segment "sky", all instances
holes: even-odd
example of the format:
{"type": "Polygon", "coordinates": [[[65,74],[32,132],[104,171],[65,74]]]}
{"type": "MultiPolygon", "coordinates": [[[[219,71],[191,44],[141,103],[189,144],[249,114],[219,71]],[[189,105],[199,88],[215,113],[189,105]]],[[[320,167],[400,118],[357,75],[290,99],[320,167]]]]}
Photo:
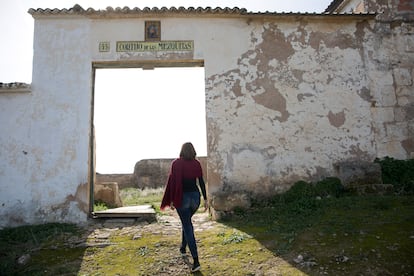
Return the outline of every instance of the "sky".
{"type": "MultiPolygon", "coordinates": [[[[142,159],[159,158],[174,158],[178,156],[181,145],[189,141],[193,143],[199,156],[207,155],[204,92],[204,68],[184,68],[164,69],[158,68],[154,70],[128,69],[97,69],[95,86],[96,171],[100,173],[132,173],[136,162],[142,159]],[[177,122],[191,126],[172,130],[173,125],[177,126],[177,122]],[[184,112],[182,101],[192,101],[191,109],[186,105],[184,112]],[[124,84],[123,89],[118,88],[120,83],[124,84]]],[[[84,8],[105,9],[109,6],[114,7],[183,7],[231,7],[245,8],[249,11],[294,12],[323,12],[333,0],[164,0],[0,0],[0,33],[2,34],[0,46],[0,83],[17,82],[31,83],[32,71],[34,19],[26,12],[31,8],[59,8],[71,8],[77,3],[84,8]]]]}

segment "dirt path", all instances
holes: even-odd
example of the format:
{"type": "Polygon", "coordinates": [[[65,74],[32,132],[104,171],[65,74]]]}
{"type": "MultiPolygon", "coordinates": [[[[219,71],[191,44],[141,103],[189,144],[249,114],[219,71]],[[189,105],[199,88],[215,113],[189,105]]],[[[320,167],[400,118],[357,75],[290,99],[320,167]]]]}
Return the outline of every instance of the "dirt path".
{"type": "MultiPolygon", "coordinates": [[[[177,214],[175,211],[167,211],[167,215],[157,216],[157,221],[152,223],[135,221],[135,219],[106,219],[97,220],[88,225],[88,233],[76,240],[69,241],[72,244],[86,243],[84,246],[89,247],[101,248],[112,245],[111,238],[118,236],[128,236],[135,240],[140,239],[150,234],[154,236],[174,237],[174,240],[177,240],[177,244],[162,244],[163,249],[160,244],[160,248],[159,256],[164,259],[162,266],[159,267],[159,271],[153,271],[155,275],[188,275],[192,262],[189,252],[186,257],[182,257],[179,253],[179,242],[181,239],[181,223],[177,214]]],[[[214,221],[210,220],[208,213],[196,213],[193,218],[193,223],[195,232],[213,228],[218,224],[214,221]]]]}

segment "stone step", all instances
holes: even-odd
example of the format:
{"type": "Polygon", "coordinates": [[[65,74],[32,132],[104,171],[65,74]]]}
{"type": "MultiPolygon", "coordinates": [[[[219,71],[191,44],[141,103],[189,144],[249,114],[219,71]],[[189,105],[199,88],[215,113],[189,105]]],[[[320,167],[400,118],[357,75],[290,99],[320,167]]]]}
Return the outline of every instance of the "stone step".
{"type": "Polygon", "coordinates": [[[105,210],[101,211],[97,211],[92,213],[94,218],[136,218],[141,220],[152,221],[156,221],[156,213],[154,209],[153,209],[151,205],[138,205],[136,206],[128,206],[105,210]]]}

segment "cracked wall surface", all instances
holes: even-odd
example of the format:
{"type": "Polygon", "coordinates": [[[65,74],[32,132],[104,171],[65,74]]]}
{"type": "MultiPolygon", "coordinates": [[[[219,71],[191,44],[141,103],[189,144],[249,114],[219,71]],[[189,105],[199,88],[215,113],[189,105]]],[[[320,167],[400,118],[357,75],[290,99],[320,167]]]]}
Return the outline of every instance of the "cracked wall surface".
{"type": "MultiPolygon", "coordinates": [[[[232,204],[248,202],[247,197],[266,196],[285,191],[297,180],[315,181],[336,174],[335,163],[354,160],[371,161],[378,157],[388,156],[400,159],[412,158],[414,150],[414,22],[410,14],[404,18],[401,12],[387,13],[388,17],[368,15],[337,16],[323,15],[262,15],[241,14],[229,16],[188,14],[184,16],[175,14],[138,16],[118,14],[115,10],[112,15],[80,14],[35,14],[33,78],[29,93],[0,93],[0,214],[3,218],[0,227],[49,221],[86,222],[89,203],[91,112],[93,77],[93,64],[115,64],[119,67],[144,64],[154,66],[163,63],[204,64],[208,152],[207,169],[209,194],[215,209],[229,210],[232,204]],[[162,27],[162,40],[191,40],[195,43],[193,51],[153,52],[117,52],[114,47],[117,41],[144,41],[145,20],[160,20],[162,27]],[[98,45],[103,41],[110,44],[109,52],[100,52],[98,45]]],[[[392,7],[401,8],[401,2],[392,7]]]]}

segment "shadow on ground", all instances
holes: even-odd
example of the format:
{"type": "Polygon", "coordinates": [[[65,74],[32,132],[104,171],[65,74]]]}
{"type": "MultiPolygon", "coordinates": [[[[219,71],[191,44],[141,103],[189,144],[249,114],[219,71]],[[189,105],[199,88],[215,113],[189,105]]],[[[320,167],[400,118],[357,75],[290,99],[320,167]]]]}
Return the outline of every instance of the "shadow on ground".
{"type": "MultiPolygon", "coordinates": [[[[238,235],[242,237],[243,233],[248,237],[257,241],[277,258],[281,258],[299,271],[307,275],[413,275],[414,271],[414,209],[414,196],[349,196],[347,197],[318,199],[292,203],[288,206],[279,205],[261,206],[248,211],[239,210],[234,212],[230,218],[220,221],[226,225],[239,231],[238,235]]],[[[275,271],[281,275],[291,275],[283,272],[283,268],[275,271]]]]}
{"type": "MultiPolygon", "coordinates": [[[[248,211],[236,210],[231,218],[217,222],[209,219],[208,214],[195,214],[194,223],[202,270],[194,275],[414,275],[414,196],[383,196],[353,197],[327,198],[316,201],[297,203],[290,206],[272,205],[256,207],[248,211]]],[[[178,250],[181,232],[180,222],[174,211],[158,216],[158,221],[152,223],[130,219],[107,219],[93,220],[85,227],[63,224],[49,224],[0,230],[0,275],[190,275],[191,256],[182,258],[178,250]]]]}

